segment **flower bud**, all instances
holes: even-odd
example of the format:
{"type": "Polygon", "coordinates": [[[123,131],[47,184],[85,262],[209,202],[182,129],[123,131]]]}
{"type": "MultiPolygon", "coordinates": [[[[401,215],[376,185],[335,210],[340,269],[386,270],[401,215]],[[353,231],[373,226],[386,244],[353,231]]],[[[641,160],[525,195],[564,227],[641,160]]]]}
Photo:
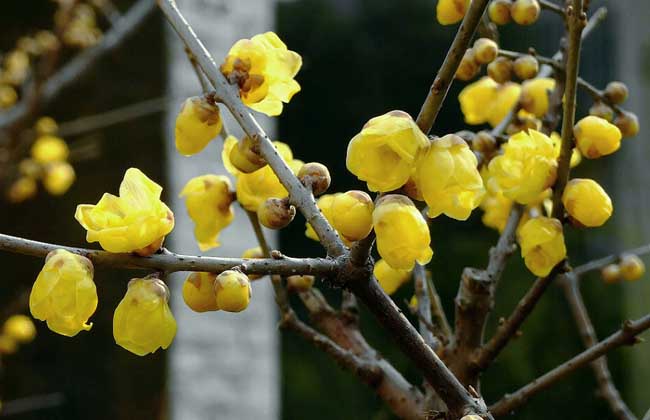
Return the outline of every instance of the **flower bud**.
{"type": "Polygon", "coordinates": [[[335,196],[332,202],[331,207],[332,223],[337,232],[350,242],[354,242],[367,237],[372,229],[372,215],[374,208],[374,203],[370,196],[365,192],[356,190],[352,190],[335,196]]]}
{"type": "Polygon", "coordinates": [[[515,0],[511,6],[511,10],[510,10],[512,18],[517,24],[522,25],[530,25],[536,22],[539,16],[541,9],[539,4],[537,0],[515,0]]]}
{"type": "Polygon", "coordinates": [[[53,162],[47,165],[46,164],[43,180],[43,184],[48,193],[57,196],[62,195],[69,190],[76,178],[74,168],[69,163],[62,161],[57,162],[53,162]]]}
{"type": "Polygon", "coordinates": [[[601,270],[601,276],[604,282],[608,284],[613,284],[619,282],[621,279],[621,270],[619,264],[610,264],[606,266],[601,270]]]}
{"type": "Polygon", "coordinates": [[[204,272],[194,272],[188,275],[184,282],[182,290],[183,299],[187,306],[196,312],[215,311],[219,309],[217,305],[214,286],[216,274],[204,272]]]}
{"type": "Polygon", "coordinates": [[[618,104],[623,103],[627,99],[628,95],[628,89],[626,85],[622,82],[618,81],[611,81],[606,87],[604,91],[604,95],[610,102],[614,104],[618,104]]]}
{"type": "Polygon", "coordinates": [[[297,176],[301,183],[312,190],[313,195],[316,196],[323,194],[329,188],[331,181],[329,170],[325,165],[317,162],[304,163],[300,169],[297,176]]]}
{"type": "Polygon", "coordinates": [[[598,101],[591,106],[589,110],[589,114],[603,119],[609,122],[612,122],[614,116],[614,112],[612,108],[603,102],[598,101]]]}
{"type": "Polygon", "coordinates": [[[35,130],[39,136],[54,135],[58,130],[58,125],[54,119],[50,117],[45,116],[38,119],[35,125],[35,130]]]}
{"type": "Polygon", "coordinates": [[[492,62],[488,64],[487,69],[488,74],[495,82],[500,83],[504,83],[510,81],[512,76],[513,68],[513,62],[509,59],[505,57],[496,57],[492,62]]]}
{"type": "Polygon", "coordinates": [[[18,344],[14,338],[10,336],[2,334],[0,337],[0,355],[7,355],[14,354],[18,349],[18,344]]]}
{"type": "Polygon", "coordinates": [[[433,253],[430,247],[430,234],[428,225],[420,212],[406,195],[388,194],[379,199],[373,213],[373,223],[377,238],[377,248],[380,255],[392,268],[412,270],[416,261],[424,265],[431,260],[433,253]]]}
{"type": "MultiPolygon", "coordinates": [[[[241,258],[246,259],[260,259],[264,257],[262,250],[259,246],[247,249],[242,253],[241,258]]],[[[247,274],[250,280],[256,280],[264,276],[263,275],[257,274],[247,274]]]]}
{"type": "Polygon", "coordinates": [[[392,268],[385,260],[381,259],[376,262],[373,271],[373,273],[380,285],[386,294],[391,295],[397,291],[401,286],[410,280],[412,271],[408,269],[398,269],[392,268]]]}
{"type": "Polygon", "coordinates": [[[175,128],[175,142],[177,150],[183,155],[188,156],[195,154],[203,150],[211,140],[217,136],[222,130],[222,121],[219,109],[217,105],[208,101],[205,97],[192,97],[185,100],[176,119],[175,128]]]}
{"type": "Polygon", "coordinates": [[[456,79],[464,81],[470,80],[475,77],[478,73],[480,69],[480,65],[476,62],[474,50],[470,48],[471,49],[466,50],[455,74],[456,79]]]}
{"type": "Polygon", "coordinates": [[[35,35],[35,39],[39,46],[39,49],[43,52],[51,51],[59,45],[59,41],[57,37],[51,31],[45,30],[40,30],[35,35]]]}
{"type": "Polygon", "coordinates": [[[8,85],[0,84],[0,110],[7,109],[11,107],[16,103],[18,99],[18,95],[16,91],[13,87],[8,85]]]}
{"type": "Polygon", "coordinates": [[[69,155],[69,150],[65,141],[58,137],[50,135],[45,135],[38,138],[31,147],[31,157],[37,162],[43,164],[59,161],[63,161],[67,159],[69,155]]]}
{"type": "Polygon", "coordinates": [[[504,25],[510,22],[511,16],[510,9],[511,5],[509,0],[495,0],[490,3],[488,10],[488,14],[491,21],[498,25],[504,25]]]}
{"type": "Polygon", "coordinates": [[[254,144],[250,137],[246,136],[231,149],[229,157],[231,164],[238,170],[244,173],[251,173],[263,167],[267,164],[266,160],[260,155],[258,148],[258,144],[254,144]]]}
{"type": "Polygon", "coordinates": [[[518,237],[521,248],[521,254],[525,261],[525,265],[531,272],[537,276],[542,277],[548,276],[553,268],[566,257],[566,247],[564,241],[563,231],[561,222],[557,219],[545,217],[538,217],[528,220],[518,231],[518,237]]]}
{"type": "Polygon", "coordinates": [[[32,319],[27,316],[20,314],[9,316],[9,318],[5,321],[3,328],[3,334],[12,338],[19,343],[27,343],[33,341],[36,335],[36,329],[32,319]]]}
{"type": "Polygon", "coordinates": [[[539,65],[538,61],[534,56],[530,55],[523,55],[514,60],[513,66],[513,70],[516,76],[522,80],[526,80],[534,78],[538,73],[539,69],[539,65]]]}
{"type": "Polygon", "coordinates": [[[34,160],[30,158],[25,158],[20,161],[19,166],[19,173],[24,176],[31,178],[36,179],[40,178],[42,174],[42,165],[38,163],[34,160]]]}
{"type": "Polygon", "coordinates": [[[628,281],[633,281],[637,280],[643,276],[645,272],[645,264],[637,255],[633,254],[627,254],[622,256],[619,264],[622,278],[628,281]]]}
{"type": "Polygon", "coordinates": [[[614,124],[618,127],[623,137],[632,137],[638,134],[639,130],[639,122],[635,113],[624,111],[614,119],[614,124]]]}
{"type": "Polygon", "coordinates": [[[275,198],[269,198],[260,205],[257,211],[257,213],[260,223],[264,226],[270,229],[281,229],[287,226],[294,218],[296,214],[296,210],[294,206],[290,204],[287,199],[275,198]]]}
{"type": "Polygon", "coordinates": [[[33,317],[46,322],[49,329],[59,334],[71,337],[77,335],[81,330],[89,331],[93,323],[87,324],[88,319],[95,311],[98,301],[96,287],[93,281],[94,270],[91,261],[87,258],[62,249],[58,249],[49,253],[46,258],[45,263],[32,288],[29,301],[30,310],[33,317]]]}
{"type": "Polygon", "coordinates": [[[7,198],[9,202],[14,203],[20,203],[27,200],[32,198],[36,195],[37,191],[37,184],[35,180],[31,177],[26,176],[22,176],[13,182],[7,191],[7,198]]]}
{"type": "Polygon", "coordinates": [[[539,118],[543,117],[548,110],[549,104],[549,95],[555,87],[555,80],[551,78],[537,78],[528,80],[522,84],[522,88],[520,102],[523,109],[539,118]]]}
{"type": "Polygon", "coordinates": [[[315,277],[311,275],[294,275],[287,277],[287,288],[291,291],[299,292],[303,292],[311,289],[315,281],[315,277]]]}
{"type": "Polygon", "coordinates": [[[500,191],[493,192],[488,189],[488,193],[482,201],[480,206],[484,213],[481,220],[485,226],[498,230],[500,233],[504,230],[511,211],[513,201],[503,195],[504,194],[500,191]]]}
{"type": "Polygon", "coordinates": [[[169,297],[169,289],[162,280],[152,277],[147,278],[135,278],[130,281],[125,295],[115,310],[113,320],[113,333],[116,344],[139,356],[143,356],[149,353],[154,353],[159,348],[166,349],[171,345],[177,330],[177,325],[168,305],[169,297]]]}
{"type": "Polygon", "coordinates": [[[226,270],[217,276],[214,285],[215,294],[218,308],[228,312],[239,312],[245,310],[249,304],[251,296],[251,287],[248,277],[242,272],[235,270],[226,270]]]}
{"type": "Polygon", "coordinates": [[[471,0],[439,0],[436,9],[436,15],[438,22],[442,25],[449,25],[454,24],[462,20],[469,6],[471,0]]]}
{"type": "Polygon", "coordinates": [[[583,118],[574,126],[573,131],[576,141],[577,146],[583,156],[593,159],[613,153],[620,148],[621,132],[616,126],[599,117],[589,116],[583,118]]]}
{"type": "Polygon", "coordinates": [[[577,178],[569,181],[566,186],[562,196],[562,202],[572,221],[580,226],[591,227],[595,227],[602,226],[609,218],[613,211],[611,199],[600,185],[591,179],[585,179],[577,178]]]}
{"type": "Polygon", "coordinates": [[[474,56],[475,61],[479,64],[487,64],[492,62],[497,57],[499,49],[497,43],[491,39],[487,38],[480,38],[475,41],[473,46],[474,56]]]}

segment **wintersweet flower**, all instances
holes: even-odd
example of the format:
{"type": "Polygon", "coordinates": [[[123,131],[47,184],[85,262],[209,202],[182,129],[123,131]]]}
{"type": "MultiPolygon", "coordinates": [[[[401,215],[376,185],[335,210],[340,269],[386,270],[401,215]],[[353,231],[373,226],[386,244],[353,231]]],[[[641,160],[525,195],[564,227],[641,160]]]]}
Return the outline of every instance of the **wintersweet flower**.
{"type": "Polygon", "coordinates": [[[535,115],[536,117],[541,118],[547,113],[549,105],[549,95],[555,87],[555,80],[552,78],[534,78],[524,82],[521,87],[521,97],[520,102],[523,109],[535,115]]]}
{"type": "Polygon", "coordinates": [[[210,141],[216,137],[221,132],[223,125],[218,106],[202,97],[189,97],[182,105],[175,123],[175,144],[177,149],[182,155],[189,156],[198,153],[204,149],[210,141]]]}
{"type": "Polygon", "coordinates": [[[525,264],[530,271],[537,276],[542,277],[548,276],[553,268],[566,257],[566,247],[564,241],[562,225],[560,221],[556,219],[547,217],[538,217],[529,220],[518,230],[518,238],[521,249],[521,254],[525,261],[525,264]]]}
{"type": "Polygon", "coordinates": [[[500,191],[493,192],[488,189],[488,194],[486,194],[480,205],[481,208],[484,212],[481,220],[485,226],[495,229],[500,232],[504,231],[512,207],[513,201],[503,195],[504,194],[500,191]]]}
{"type": "Polygon", "coordinates": [[[106,192],[96,205],[78,205],[75,215],[76,220],[87,230],[86,238],[88,242],[99,242],[104,249],[110,252],[138,252],[148,255],[158,250],[165,236],[170,233],[174,226],[174,217],[172,212],[160,199],[162,188],[136,168],[130,168],[126,172],[119,189],[119,198],[106,192]]]}
{"type": "Polygon", "coordinates": [[[471,0],[439,0],[436,9],[436,15],[438,22],[442,25],[449,25],[454,24],[462,20],[470,4],[471,0]]]}
{"type": "MultiPolygon", "coordinates": [[[[330,224],[336,229],[333,222],[334,218],[333,204],[335,199],[343,193],[336,193],[334,194],[325,194],[319,197],[316,202],[318,207],[323,215],[330,224]]],[[[308,222],[304,224],[306,228],[305,232],[305,236],[316,241],[320,241],[316,233],[310,224],[308,222]]],[[[345,245],[348,246],[352,243],[343,236],[341,238],[345,245]]],[[[372,219],[371,222],[372,225],[372,219]]]]}
{"type": "Polygon", "coordinates": [[[143,356],[149,353],[154,353],[158,348],[167,349],[172,342],[177,330],[176,322],[168,305],[169,295],[169,290],[163,281],[157,278],[134,278],[129,282],[127,292],[115,310],[113,320],[113,333],[116,343],[127,350],[139,356],[143,356]]]}
{"type": "Polygon", "coordinates": [[[418,161],[416,172],[416,182],[429,208],[428,213],[429,217],[436,217],[443,213],[449,217],[459,220],[466,220],[474,209],[478,207],[485,192],[483,181],[477,168],[477,158],[463,139],[456,135],[450,134],[432,141],[429,148],[418,161]]]}
{"type": "Polygon", "coordinates": [[[233,45],[221,67],[222,73],[228,78],[238,84],[242,101],[251,108],[270,116],[280,115],[283,108],[283,103],[288,103],[294,94],[300,91],[300,86],[294,79],[302,64],[301,56],[287,47],[274,32],[268,32],[254,36],[250,39],[243,39],[238,41],[233,45]]]}
{"type": "Polygon", "coordinates": [[[9,317],[5,322],[3,326],[2,334],[13,338],[17,343],[27,343],[33,341],[36,335],[36,328],[31,318],[25,315],[20,314],[16,314],[9,317]]]}
{"type": "Polygon", "coordinates": [[[217,305],[215,293],[214,284],[217,274],[204,272],[192,272],[186,279],[183,284],[182,293],[184,301],[189,308],[196,312],[216,311],[219,309],[217,305]]]}
{"type": "Polygon", "coordinates": [[[220,246],[219,237],[220,232],[232,222],[235,215],[231,205],[234,198],[230,181],[226,176],[208,174],[192,178],[185,186],[179,196],[184,199],[188,213],[195,225],[194,235],[202,252],[203,251],[220,246]]]}
{"type": "Polygon", "coordinates": [[[562,202],[571,219],[579,225],[587,227],[595,227],[602,226],[609,218],[613,211],[612,201],[603,188],[596,182],[590,179],[586,179],[577,178],[569,181],[566,186],[562,196],[562,202]]]}
{"type": "Polygon", "coordinates": [[[50,194],[57,196],[65,194],[73,184],[76,178],[76,175],[73,167],[68,162],[62,161],[57,161],[46,165],[44,172],[42,181],[45,188],[50,194]]]}
{"type": "Polygon", "coordinates": [[[577,146],[583,156],[589,159],[593,159],[613,153],[619,149],[622,136],[621,132],[618,127],[602,118],[594,116],[588,116],[583,118],[574,126],[573,130],[577,146]]]}
{"type": "Polygon", "coordinates": [[[528,132],[522,131],[512,136],[503,147],[505,153],[492,159],[488,167],[489,171],[488,187],[494,191],[501,190],[506,197],[522,204],[527,204],[538,201],[540,194],[555,182],[557,171],[557,162],[553,144],[549,137],[535,130],[528,130],[528,132]]]}
{"type": "Polygon", "coordinates": [[[81,330],[89,331],[93,323],[87,323],[89,318],[95,312],[98,302],[96,287],[93,281],[94,270],[91,261],[84,257],[62,249],[58,249],[49,253],[45,260],[45,263],[32,288],[29,301],[30,310],[33,317],[46,322],[49,329],[59,334],[71,337],[77,335],[81,330]]]}
{"type": "Polygon", "coordinates": [[[486,123],[487,122],[494,126],[498,125],[508,114],[516,104],[520,96],[521,88],[518,84],[511,82],[507,82],[503,84],[499,84],[489,77],[484,77],[479,80],[466,86],[458,96],[462,112],[465,118],[466,123],[474,125],[486,123]]]}
{"type": "Polygon", "coordinates": [[[216,298],[217,306],[220,310],[231,312],[239,312],[244,310],[248,307],[251,297],[251,289],[250,282],[246,274],[236,270],[226,270],[217,276],[214,285],[214,289],[216,298]]]}
{"type": "Polygon", "coordinates": [[[394,190],[404,185],[408,180],[413,170],[414,164],[421,151],[425,150],[429,142],[428,138],[419,128],[408,114],[402,111],[392,111],[383,115],[373,118],[366,123],[360,132],[348,144],[346,163],[348,170],[361,180],[366,181],[370,190],[385,192],[394,190]]]}
{"type": "Polygon", "coordinates": [[[416,262],[424,265],[431,260],[433,253],[430,247],[430,235],[427,223],[419,211],[408,197],[395,194],[388,194],[379,199],[373,213],[373,223],[377,238],[377,248],[380,255],[392,268],[412,270],[416,262]]]}
{"type": "Polygon", "coordinates": [[[332,225],[342,237],[351,242],[357,241],[368,236],[372,228],[372,214],[374,209],[374,205],[373,201],[369,195],[362,191],[352,190],[344,193],[335,195],[331,204],[331,211],[332,225]]]}
{"type": "Polygon", "coordinates": [[[59,161],[63,161],[67,159],[69,155],[69,149],[65,141],[57,136],[49,135],[43,135],[35,141],[31,148],[31,157],[37,162],[43,164],[59,161]]]}
{"type": "Polygon", "coordinates": [[[393,268],[385,261],[382,259],[375,263],[373,273],[382,288],[386,294],[391,295],[397,291],[402,285],[410,280],[412,270],[397,269],[393,268]]]}

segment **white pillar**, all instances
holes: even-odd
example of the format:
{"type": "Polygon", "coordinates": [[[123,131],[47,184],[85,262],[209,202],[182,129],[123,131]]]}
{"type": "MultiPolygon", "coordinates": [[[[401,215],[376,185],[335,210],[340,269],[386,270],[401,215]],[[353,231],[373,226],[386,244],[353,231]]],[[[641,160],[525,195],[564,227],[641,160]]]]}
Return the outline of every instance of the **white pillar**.
{"type": "MultiPolygon", "coordinates": [[[[246,420],[274,420],[278,418],[280,396],[277,321],[277,312],[268,280],[254,282],[251,304],[246,311],[236,314],[221,312],[197,314],[187,308],[182,299],[181,288],[185,273],[179,273],[171,281],[173,311],[178,323],[178,332],[170,351],[170,378],[169,397],[172,420],[207,420],[211,419],[246,420]]],[[[208,173],[226,174],[221,161],[221,140],[213,141],[201,154],[190,157],[181,157],[175,150],[173,136],[174,120],[183,97],[200,94],[200,87],[176,34],[169,27],[166,36],[169,47],[169,73],[168,92],[170,96],[179,97],[170,107],[167,117],[167,177],[169,187],[167,197],[176,216],[176,226],[167,244],[174,251],[191,254],[200,252],[192,235],[193,226],[178,195],[185,183],[192,177],[208,173]]],[[[273,28],[273,0],[179,0],[180,8],[216,61],[220,62],[236,39],[249,37],[273,28]]],[[[220,239],[223,245],[207,254],[223,256],[240,256],[242,251],[257,244],[246,215],[237,205],[237,214],[234,223],[222,232],[220,239]]],[[[266,118],[262,124],[272,132],[273,124],[266,118]]],[[[226,118],[229,128],[237,128],[231,119],[226,118]]]]}

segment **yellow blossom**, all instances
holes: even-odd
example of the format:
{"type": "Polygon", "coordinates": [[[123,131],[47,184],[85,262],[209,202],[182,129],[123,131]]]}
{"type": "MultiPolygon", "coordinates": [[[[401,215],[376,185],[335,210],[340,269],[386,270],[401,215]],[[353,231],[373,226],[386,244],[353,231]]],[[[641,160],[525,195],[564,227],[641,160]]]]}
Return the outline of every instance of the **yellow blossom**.
{"type": "Polygon", "coordinates": [[[386,294],[391,295],[397,291],[402,285],[410,280],[412,270],[408,269],[398,269],[392,268],[385,260],[381,259],[376,262],[373,271],[373,273],[380,285],[386,294]]]}
{"type": "Polygon", "coordinates": [[[183,285],[182,292],[184,301],[188,307],[197,312],[215,311],[219,309],[217,305],[215,293],[214,284],[217,274],[204,272],[195,272],[188,275],[183,285]]]}
{"type": "Polygon", "coordinates": [[[3,328],[3,334],[12,337],[17,343],[27,343],[32,341],[36,335],[36,329],[32,319],[25,315],[17,314],[9,317],[5,322],[3,328]]]}
{"type": "Polygon", "coordinates": [[[7,192],[7,198],[10,202],[15,203],[19,203],[31,198],[35,196],[37,192],[37,184],[35,179],[31,177],[27,176],[22,176],[12,183],[7,192]]]}
{"type": "Polygon", "coordinates": [[[557,219],[545,217],[539,217],[528,220],[519,230],[518,235],[519,243],[521,247],[521,254],[528,269],[537,276],[544,277],[548,275],[554,267],[566,257],[566,247],[564,241],[563,231],[561,222],[557,219]]]}
{"type": "Polygon", "coordinates": [[[555,87],[555,80],[552,78],[536,78],[523,82],[521,89],[521,106],[527,111],[539,118],[543,117],[547,113],[549,105],[549,95],[555,87]]]}
{"type": "Polygon", "coordinates": [[[368,236],[372,228],[372,213],[374,209],[374,205],[373,201],[368,194],[362,191],[353,190],[334,196],[330,209],[333,226],[342,237],[351,242],[360,240],[368,236]]]}
{"type": "Polygon", "coordinates": [[[223,125],[219,109],[217,105],[209,102],[203,97],[190,97],[184,102],[176,119],[175,126],[175,144],[177,149],[182,155],[189,156],[197,153],[203,150],[211,140],[219,134],[223,125]]]}
{"type": "Polygon", "coordinates": [[[511,82],[507,82],[503,84],[499,84],[489,77],[484,77],[477,81],[468,85],[462,90],[458,97],[466,123],[474,125],[488,122],[493,126],[497,125],[507,116],[519,99],[521,88],[518,84],[511,82]]]}
{"type": "Polygon", "coordinates": [[[471,0],[438,0],[436,11],[436,15],[438,22],[442,25],[449,25],[454,24],[462,20],[470,4],[471,0]]]}
{"type": "Polygon", "coordinates": [[[380,255],[390,266],[396,269],[406,269],[411,270],[414,266],[416,261],[424,265],[431,260],[433,253],[430,247],[430,235],[427,223],[422,215],[409,198],[401,195],[390,194],[382,197],[378,202],[373,213],[373,223],[377,238],[377,248],[380,255]]]}
{"type": "MultiPolygon", "coordinates": [[[[75,215],[76,220],[87,230],[86,241],[91,242],[99,242],[104,249],[110,252],[136,252],[162,240],[174,228],[174,217],[172,212],[160,199],[162,188],[147,177],[138,168],[130,168],[126,172],[119,189],[119,198],[106,192],[96,205],[78,205],[75,215]]],[[[156,252],[154,248],[150,253],[156,252]]]]}
{"type": "Polygon", "coordinates": [[[238,83],[243,103],[255,110],[270,116],[275,116],[281,114],[283,107],[283,102],[288,103],[294,94],[300,91],[300,86],[294,79],[302,64],[301,56],[288,48],[273,31],[254,36],[250,39],[243,39],[238,41],[233,45],[221,67],[222,73],[228,78],[238,83]]]}
{"type": "Polygon", "coordinates": [[[63,161],[67,159],[69,154],[69,150],[65,141],[58,137],[51,135],[43,135],[35,141],[31,148],[31,153],[32,157],[36,162],[44,164],[59,161],[63,161]]]}
{"type": "Polygon", "coordinates": [[[613,211],[612,203],[610,198],[601,186],[596,182],[590,179],[583,179],[577,178],[569,181],[566,186],[562,196],[562,201],[565,208],[572,220],[585,227],[597,227],[603,225],[609,218],[613,211]]]}
{"type": "Polygon", "coordinates": [[[418,161],[416,173],[416,182],[429,208],[428,213],[429,217],[436,217],[443,213],[449,217],[459,220],[466,220],[470,215],[472,210],[478,207],[485,192],[482,179],[477,168],[477,158],[463,139],[453,133],[432,141],[429,148],[418,161]]]}
{"type": "Polygon", "coordinates": [[[139,356],[143,356],[149,353],[154,353],[158,348],[167,349],[171,344],[176,333],[177,327],[175,320],[168,305],[169,297],[169,290],[163,281],[157,278],[134,278],[129,282],[126,294],[115,310],[113,320],[113,334],[116,343],[127,350],[139,356]]]}
{"type": "MultiPolygon", "coordinates": [[[[323,215],[331,225],[335,225],[333,223],[334,215],[333,206],[334,200],[343,193],[336,193],[334,194],[325,194],[319,197],[317,201],[317,205],[323,215]]],[[[305,236],[309,238],[314,240],[319,241],[317,234],[309,223],[305,223],[306,228],[305,232],[305,236]]],[[[345,237],[341,237],[342,240],[347,247],[351,244],[345,237]]]]}
{"type": "Polygon", "coordinates": [[[30,310],[33,317],[42,321],[46,321],[49,329],[59,334],[71,337],[76,335],[83,330],[89,331],[93,323],[88,324],[87,322],[91,315],[95,312],[98,302],[96,287],[93,281],[94,272],[92,263],[87,258],[62,249],[58,249],[49,253],[46,258],[45,263],[32,288],[29,301],[30,310]]]}
{"type": "Polygon", "coordinates": [[[555,181],[557,172],[557,164],[553,144],[549,137],[535,130],[528,130],[528,132],[522,131],[512,136],[504,146],[504,153],[494,158],[488,166],[489,172],[488,186],[492,191],[502,190],[506,197],[523,204],[528,204],[537,200],[542,192],[552,185],[555,181]]]}
{"type": "Polygon", "coordinates": [[[613,153],[619,149],[622,136],[621,132],[618,127],[602,118],[593,116],[588,116],[583,118],[574,126],[573,130],[577,146],[583,156],[589,159],[593,159],[613,153]]]}
{"type": "Polygon", "coordinates": [[[76,177],[74,169],[69,163],[62,161],[49,163],[45,168],[44,176],[42,181],[45,188],[50,194],[58,196],[67,192],[74,182],[76,177]]]}
{"type": "Polygon", "coordinates": [[[485,226],[495,229],[501,232],[505,229],[513,203],[512,200],[505,197],[501,191],[492,192],[488,189],[488,193],[484,198],[480,206],[484,213],[481,220],[485,226]]]}
{"type": "Polygon", "coordinates": [[[383,115],[373,118],[366,123],[361,131],[348,144],[346,163],[348,169],[362,181],[366,181],[370,190],[385,192],[397,189],[405,184],[411,175],[416,160],[420,152],[426,148],[429,142],[427,137],[419,128],[407,113],[400,111],[392,111],[383,115]]]}
{"type": "Polygon", "coordinates": [[[251,288],[249,280],[245,273],[235,270],[226,270],[218,275],[214,283],[214,287],[217,305],[220,310],[231,312],[239,312],[245,310],[248,306],[251,296],[251,288]]]}
{"type": "Polygon", "coordinates": [[[204,251],[219,246],[219,233],[233,221],[235,215],[231,205],[233,198],[230,181],[226,176],[209,174],[192,178],[185,186],[179,196],[185,198],[185,202],[188,213],[195,225],[194,234],[200,249],[204,251]]]}

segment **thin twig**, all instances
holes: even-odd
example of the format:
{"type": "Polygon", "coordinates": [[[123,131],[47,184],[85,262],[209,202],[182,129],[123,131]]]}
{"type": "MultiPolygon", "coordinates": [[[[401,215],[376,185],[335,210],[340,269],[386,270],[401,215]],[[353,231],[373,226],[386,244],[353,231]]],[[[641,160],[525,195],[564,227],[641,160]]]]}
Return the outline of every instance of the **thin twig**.
{"type": "Polygon", "coordinates": [[[413,274],[415,294],[417,301],[417,307],[416,312],[420,321],[419,322],[419,331],[425,342],[435,351],[437,351],[441,343],[434,335],[430,327],[432,318],[431,307],[426,279],[426,272],[425,267],[420,264],[416,264],[413,274]]]}
{"type": "MultiPolygon", "coordinates": [[[[535,54],[534,55],[535,59],[540,63],[562,70],[563,68],[562,63],[555,59],[535,54]]],[[[527,54],[508,50],[500,49],[499,48],[498,55],[504,57],[514,60],[524,56],[530,55],[532,54],[527,54]]]]}
{"type": "Polygon", "coordinates": [[[640,256],[650,254],[650,243],[636,248],[626,250],[617,254],[613,254],[605,257],[588,262],[573,269],[574,273],[579,277],[581,277],[589,272],[599,270],[610,264],[618,262],[622,255],[631,254],[640,256]]]}
{"type": "Polygon", "coordinates": [[[491,412],[496,416],[506,415],[522,405],[531,397],[541,391],[546,389],[558,381],[564,378],[611,351],[622,346],[635,344],[640,340],[636,337],[646,330],[650,328],[650,314],[634,321],[627,321],[619,331],[611,335],[606,339],[593,346],[545,374],[513,393],[508,394],[499,401],[490,407],[491,412]]]}
{"type": "Polygon", "coordinates": [[[551,11],[564,17],[566,16],[565,10],[560,6],[547,0],[538,0],[539,3],[542,9],[545,9],[551,11]]]}
{"type": "Polygon", "coordinates": [[[430,275],[427,273],[426,279],[427,283],[427,291],[429,295],[429,299],[431,304],[432,322],[436,328],[434,334],[445,343],[448,344],[453,341],[453,334],[447,317],[444,311],[440,297],[436,290],[435,285],[430,275]]]}
{"type": "Polygon", "coordinates": [[[613,110],[618,114],[625,112],[620,106],[614,103],[605,96],[603,91],[597,88],[593,85],[584,79],[579,77],[577,82],[579,87],[585,90],[591,96],[594,101],[599,101],[604,103],[608,105],[613,110]]]}

